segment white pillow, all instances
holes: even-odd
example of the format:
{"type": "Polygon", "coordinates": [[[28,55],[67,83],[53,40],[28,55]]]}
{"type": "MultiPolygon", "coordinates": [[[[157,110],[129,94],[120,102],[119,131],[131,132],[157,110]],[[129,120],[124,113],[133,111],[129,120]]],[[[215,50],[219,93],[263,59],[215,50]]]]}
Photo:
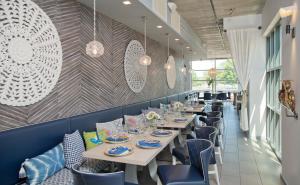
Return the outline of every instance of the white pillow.
{"type": "Polygon", "coordinates": [[[142,123],[144,115],[142,114],[134,116],[130,115],[124,115],[125,125],[130,128],[134,128],[138,127],[138,124],[141,123],[142,123]]]}
{"type": "Polygon", "coordinates": [[[119,128],[122,128],[123,118],[120,118],[112,121],[100,123],[96,123],[96,126],[98,133],[99,131],[104,129],[109,131],[111,132],[115,131],[119,128]]]}

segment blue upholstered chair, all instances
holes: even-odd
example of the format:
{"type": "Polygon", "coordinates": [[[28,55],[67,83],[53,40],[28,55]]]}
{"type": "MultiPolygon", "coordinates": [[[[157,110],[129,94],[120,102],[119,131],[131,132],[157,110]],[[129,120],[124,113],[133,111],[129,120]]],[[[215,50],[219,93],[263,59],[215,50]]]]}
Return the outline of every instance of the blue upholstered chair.
{"type": "Polygon", "coordinates": [[[209,140],[195,139],[187,140],[187,144],[190,161],[190,165],[162,165],[158,167],[158,174],[161,184],[166,185],[209,185],[208,169],[211,156],[212,155],[213,145],[209,140]]]}
{"type": "Polygon", "coordinates": [[[79,171],[79,165],[76,165],[71,169],[72,171],[74,181],[74,185],[136,185],[134,184],[125,182],[125,175],[123,171],[110,173],[91,173],[87,172],[79,171]]]}
{"type": "Polygon", "coordinates": [[[215,154],[219,156],[220,162],[222,165],[222,151],[221,146],[223,149],[223,141],[222,124],[222,118],[212,117],[203,118],[205,117],[199,117],[200,121],[204,122],[207,126],[211,126],[217,128],[218,130],[218,134],[216,138],[215,147],[215,154]]]}
{"type": "MultiPolygon", "coordinates": [[[[213,143],[215,143],[216,138],[218,131],[218,129],[214,127],[207,126],[203,127],[195,128],[195,131],[196,139],[204,139],[209,140],[213,143]]],[[[183,164],[190,164],[189,160],[189,156],[186,154],[186,150],[182,147],[175,147],[172,152],[173,156],[177,159],[183,164]]],[[[216,181],[218,185],[220,184],[218,170],[217,164],[215,156],[215,151],[213,150],[211,159],[209,164],[212,166],[211,170],[209,170],[209,174],[211,174],[215,175],[216,181]]],[[[173,161],[173,164],[177,163],[173,161]]]]}
{"type": "Polygon", "coordinates": [[[212,94],[209,92],[204,92],[204,101],[211,100],[212,100],[212,94]]]}

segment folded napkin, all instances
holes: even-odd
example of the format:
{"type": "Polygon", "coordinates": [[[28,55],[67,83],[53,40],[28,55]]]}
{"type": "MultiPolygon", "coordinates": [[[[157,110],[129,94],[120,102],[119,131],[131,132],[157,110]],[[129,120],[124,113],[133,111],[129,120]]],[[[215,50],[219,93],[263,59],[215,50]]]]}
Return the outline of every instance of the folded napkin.
{"type": "Polygon", "coordinates": [[[128,138],[124,137],[114,137],[110,136],[106,138],[107,141],[118,142],[126,141],[128,138]]]}
{"type": "Polygon", "coordinates": [[[168,135],[172,132],[171,131],[165,130],[155,130],[155,132],[154,130],[152,134],[155,135],[168,135]]]}
{"type": "Polygon", "coordinates": [[[184,122],[188,120],[187,118],[175,118],[174,121],[177,122],[184,122]]]}
{"type": "Polygon", "coordinates": [[[161,145],[159,140],[140,140],[139,142],[138,140],[138,145],[146,147],[160,147],[161,145]]]}
{"type": "Polygon", "coordinates": [[[129,148],[125,146],[117,146],[119,147],[115,147],[109,150],[108,153],[111,155],[120,155],[126,152],[129,152],[129,148]]]}

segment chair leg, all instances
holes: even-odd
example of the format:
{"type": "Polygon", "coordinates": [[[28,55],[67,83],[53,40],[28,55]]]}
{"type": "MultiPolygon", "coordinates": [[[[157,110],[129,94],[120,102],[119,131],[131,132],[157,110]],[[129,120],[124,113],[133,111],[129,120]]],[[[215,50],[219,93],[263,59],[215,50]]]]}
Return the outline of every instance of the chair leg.
{"type": "Polygon", "coordinates": [[[221,148],[224,149],[223,139],[223,135],[218,135],[218,137],[219,143],[221,148]]]}
{"type": "Polygon", "coordinates": [[[220,185],[220,182],[219,177],[217,164],[214,165],[214,166],[216,181],[217,181],[217,185],[220,185]]]}
{"type": "Polygon", "coordinates": [[[157,185],[162,185],[160,178],[158,176],[157,181],[157,185]]]}
{"type": "Polygon", "coordinates": [[[172,156],[172,165],[176,165],[177,164],[177,160],[175,156],[172,156]]]}
{"type": "Polygon", "coordinates": [[[222,152],[220,147],[215,147],[215,154],[219,156],[220,164],[223,164],[222,157],[222,152]]]}
{"type": "Polygon", "coordinates": [[[217,164],[213,164],[212,167],[213,165],[213,170],[210,170],[208,173],[208,174],[213,175],[215,175],[216,180],[217,184],[218,185],[220,185],[220,182],[219,177],[217,164]]]}

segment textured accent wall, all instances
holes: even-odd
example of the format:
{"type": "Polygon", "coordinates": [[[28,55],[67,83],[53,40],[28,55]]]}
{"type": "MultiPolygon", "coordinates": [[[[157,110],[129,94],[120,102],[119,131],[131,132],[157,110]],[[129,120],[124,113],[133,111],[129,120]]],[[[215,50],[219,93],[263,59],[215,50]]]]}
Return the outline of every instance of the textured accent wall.
{"type": "Polygon", "coordinates": [[[157,42],[150,39],[147,40],[147,52],[152,58],[152,64],[148,68],[148,73],[146,85],[141,93],[136,94],[129,89],[126,82],[124,72],[123,60],[126,48],[130,40],[135,39],[143,43],[143,34],[139,33],[120,23],[100,13],[97,14],[97,39],[103,43],[105,48],[105,54],[99,58],[94,59],[85,54],[85,47],[88,42],[92,40],[92,28],[93,30],[92,10],[82,5],[74,0],[34,0],[48,15],[52,20],[58,30],[62,44],[63,52],[63,66],[59,81],[54,89],[46,98],[35,104],[24,107],[13,107],[0,104],[0,131],[11,129],[24,126],[73,116],[106,109],[122,105],[130,104],[177,93],[189,90],[190,86],[190,76],[185,77],[179,70],[183,65],[182,55],[171,51],[176,61],[177,71],[177,79],[175,89],[172,90],[168,88],[166,80],[166,75],[163,67],[167,57],[167,48],[157,42]]]}

